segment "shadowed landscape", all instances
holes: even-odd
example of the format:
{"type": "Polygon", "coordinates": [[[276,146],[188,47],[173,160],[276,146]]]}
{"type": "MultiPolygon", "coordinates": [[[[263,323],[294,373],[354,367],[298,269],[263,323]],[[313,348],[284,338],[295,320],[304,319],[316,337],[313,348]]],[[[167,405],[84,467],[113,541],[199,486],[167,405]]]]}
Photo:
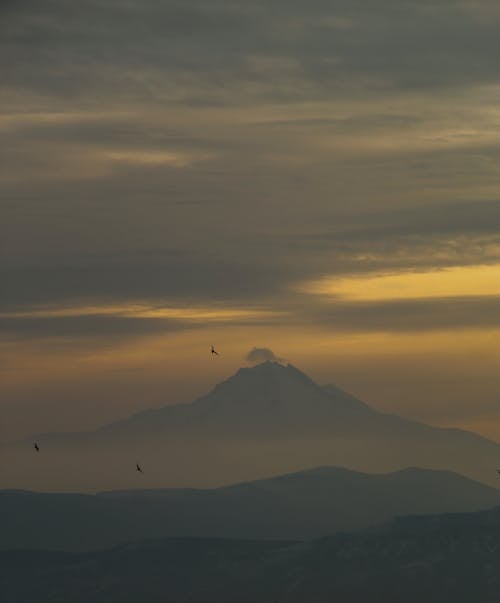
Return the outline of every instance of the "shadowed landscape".
{"type": "Polygon", "coordinates": [[[500,491],[449,472],[411,469],[391,474],[370,475],[330,466],[303,472],[211,490],[142,490],[106,492],[94,495],[68,494],[41,494],[30,492],[0,491],[0,514],[8,519],[0,536],[0,549],[17,548],[57,549],[71,551],[110,547],[121,543],[168,536],[198,538],[211,537],[242,539],[308,539],[334,533],[376,525],[400,515],[476,510],[489,508],[500,504],[500,491]]]}
{"type": "Polygon", "coordinates": [[[378,528],[350,534],[345,533],[306,543],[199,539],[174,539],[145,542],[94,553],[65,553],[34,551],[0,552],[0,586],[5,603],[28,600],[34,603],[49,601],[56,603],[94,601],[98,603],[149,601],[154,603],[166,600],[207,603],[214,601],[273,602],[280,601],[294,603],[306,601],[358,603],[362,601],[420,603],[425,600],[435,603],[450,600],[460,603],[493,602],[500,596],[500,509],[480,513],[402,518],[378,528]]]}

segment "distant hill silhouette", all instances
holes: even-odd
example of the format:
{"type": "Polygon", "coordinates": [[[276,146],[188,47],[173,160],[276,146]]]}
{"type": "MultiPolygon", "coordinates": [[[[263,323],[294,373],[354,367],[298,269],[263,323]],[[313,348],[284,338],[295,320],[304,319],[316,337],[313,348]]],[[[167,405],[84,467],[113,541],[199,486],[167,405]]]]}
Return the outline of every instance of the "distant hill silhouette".
{"type": "Polygon", "coordinates": [[[500,461],[500,445],[472,433],[456,429],[437,428],[396,416],[379,412],[333,385],[322,387],[291,365],[284,366],[275,362],[266,362],[251,368],[244,368],[193,403],[148,410],[90,432],[39,436],[41,451],[35,464],[30,444],[12,451],[12,460],[2,467],[3,486],[11,488],[28,488],[51,490],[95,491],[105,489],[177,487],[210,487],[328,465],[342,465],[359,471],[376,472],[394,471],[409,466],[451,470],[492,485],[498,484],[497,466],[500,461]],[[133,470],[138,461],[144,470],[139,482],[133,470]]]}
{"type": "Polygon", "coordinates": [[[378,528],[350,534],[341,534],[305,543],[272,541],[197,539],[172,539],[144,542],[99,552],[71,553],[16,551],[0,552],[0,589],[3,603],[26,601],[33,603],[121,603],[139,601],[156,602],[225,603],[276,603],[329,603],[336,600],[345,603],[420,603],[424,602],[483,603],[500,601],[500,508],[488,512],[465,514],[402,518],[378,528]]]}
{"type": "Polygon", "coordinates": [[[333,533],[376,525],[399,515],[480,510],[500,505],[500,491],[450,472],[410,469],[391,474],[371,475],[333,467],[322,468],[210,490],[147,490],[104,492],[94,496],[75,494],[42,494],[14,491],[0,491],[0,516],[6,518],[0,536],[0,548],[48,548],[71,550],[89,550],[131,541],[168,536],[282,539],[308,539],[333,533]]]}

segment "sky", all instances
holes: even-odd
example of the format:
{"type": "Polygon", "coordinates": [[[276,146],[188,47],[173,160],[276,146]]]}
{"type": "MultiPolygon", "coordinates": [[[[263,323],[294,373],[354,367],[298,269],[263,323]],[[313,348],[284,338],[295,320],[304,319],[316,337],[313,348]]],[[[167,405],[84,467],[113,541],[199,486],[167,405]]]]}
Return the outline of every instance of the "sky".
{"type": "Polygon", "coordinates": [[[5,440],[43,431],[89,429],[145,408],[190,401],[244,365],[271,354],[300,368],[321,383],[333,382],[380,409],[434,424],[468,428],[500,441],[500,103],[500,6],[487,0],[84,0],[75,4],[58,0],[4,0],[0,5],[0,437],[5,440]],[[211,344],[221,353],[212,358],[211,344]]]}

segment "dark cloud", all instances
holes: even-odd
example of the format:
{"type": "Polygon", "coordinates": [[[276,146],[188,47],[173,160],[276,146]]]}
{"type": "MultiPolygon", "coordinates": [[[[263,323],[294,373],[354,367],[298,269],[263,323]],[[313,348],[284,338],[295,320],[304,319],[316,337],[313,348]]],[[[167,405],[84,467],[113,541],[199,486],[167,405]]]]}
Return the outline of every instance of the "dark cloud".
{"type": "Polygon", "coordinates": [[[424,206],[405,207],[388,211],[375,213],[367,211],[356,220],[364,225],[356,230],[355,224],[351,223],[351,228],[347,227],[343,236],[347,239],[382,239],[395,236],[405,237],[418,235],[431,237],[440,236],[452,236],[464,234],[475,235],[492,235],[498,232],[494,225],[500,220],[500,200],[474,200],[443,204],[432,203],[432,207],[424,206]]]}
{"type": "Polygon", "coordinates": [[[170,98],[199,99],[209,86],[216,86],[211,95],[230,99],[235,83],[259,84],[260,93],[282,99],[301,98],[342,92],[360,84],[366,89],[421,88],[466,85],[479,82],[497,82],[499,43],[497,34],[499,15],[486,0],[474,3],[456,2],[423,3],[412,0],[396,6],[393,0],[375,3],[366,0],[355,2],[273,2],[272,6],[263,1],[244,3],[227,0],[208,3],[197,1],[95,2],[88,0],[69,10],[64,2],[56,0],[39,6],[35,3],[9,3],[4,7],[1,50],[3,80],[7,84],[65,97],[108,95],[119,89],[130,97],[153,98],[158,90],[170,91],[170,98]],[[248,59],[256,56],[281,59],[274,66],[258,67],[248,59]],[[284,58],[297,64],[297,72],[291,73],[282,67],[284,58]],[[175,95],[169,82],[175,81],[175,95]]]}
{"type": "Polygon", "coordinates": [[[283,362],[283,359],[276,356],[272,350],[268,348],[259,348],[255,347],[250,350],[246,356],[245,360],[251,364],[256,364],[268,361],[275,362],[283,362]]]}
{"type": "MultiPolygon", "coordinates": [[[[79,208],[72,208],[74,221],[57,223],[47,205],[47,236],[75,229],[74,241],[63,238],[62,244],[68,247],[78,241],[79,233],[88,223],[88,236],[78,242],[83,246],[91,239],[94,246],[102,237],[103,254],[69,254],[65,260],[54,258],[58,240],[47,240],[46,252],[53,245],[53,251],[46,256],[16,261],[13,252],[9,258],[7,245],[12,233],[5,221],[4,252],[0,265],[2,288],[0,306],[6,309],[37,304],[80,304],[86,301],[169,300],[179,303],[233,303],[238,305],[269,304],[278,297],[290,297],[291,291],[299,282],[326,274],[336,275],[385,270],[421,270],[452,266],[496,263],[499,259],[499,239],[496,226],[500,219],[500,202],[463,203],[420,208],[412,208],[360,215],[356,220],[345,214],[327,231],[324,225],[312,228],[311,235],[301,232],[252,236],[242,235],[239,240],[206,242],[207,249],[213,245],[213,253],[205,254],[194,241],[190,248],[125,249],[127,230],[118,244],[123,250],[111,253],[105,249],[109,241],[108,228],[118,230],[121,221],[111,212],[98,211],[98,224],[91,230],[95,218],[91,213],[78,219],[79,208]]],[[[42,243],[40,226],[45,220],[44,215],[24,215],[23,230],[33,229],[31,243],[42,243]]],[[[162,221],[153,224],[148,221],[144,225],[152,239],[157,231],[159,244],[162,237],[162,221]]],[[[12,211],[18,213],[21,202],[15,202],[12,211]]],[[[140,226],[138,213],[134,230],[140,226]]]]}
{"type": "Polygon", "coordinates": [[[197,328],[201,327],[194,322],[189,323],[181,320],[174,320],[150,318],[140,318],[98,315],[83,315],[71,317],[30,318],[26,317],[0,318],[0,340],[5,341],[23,339],[54,338],[86,338],[113,340],[117,338],[132,338],[144,335],[153,335],[197,328]]]}
{"type": "Polygon", "coordinates": [[[174,256],[165,257],[163,261],[157,259],[141,260],[130,256],[119,260],[106,259],[75,263],[0,268],[0,276],[4,291],[0,305],[6,308],[36,304],[90,302],[100,299],[109,302],[115,301],[168,300],[181,302],[194,301],[216,303],[233,301],[250,305],[263,298],[278,292],[287,282],[276,278],[275,265],[267,266],[245,264],[222,259],[218,261],[199,257],[174,256]]]}
{"type": "Polygon", "coordinates": [[[330,229],[319,228],[313,233],[300,235],[301,240],[312,250],[331,254],[331,273],[337,274],[386,270],[422,270],[442,267],[496,263],[500,260],[499,249],[500,239],[496,225],[500,219],[500,204],[498,200],[482,201],[478,200],[403,207],[375,212],[366,210],[356,215],[345,213],[336,219],[332,218],[330,229]]]}
{"type": "Polygon", "coordinates": [[[468,297],[458,297],[376,302],[344,302],[336,300],[330,303],[311,306],[301,316],[302,320],[312,325],[320,325],[322,328],[340,332],[376,332],[415,333],[439,330],[486,329],[500,329],[500,298],[496,296],[480,297],[472,295],[468,297]]]}
{"type": "MultiPolygon", "coordinates": [[[[450,190],[444,203],[437,195],[468,168],[471,181],[484,176],[483,159],[494,163],[499,151],[486,146],[470,154],[411,150],[405,158],[397,149],[366,156],[366,150],[329,153],[328,143],[340,136],[366,136],[374,140],[409,131],[412,143],[428,120],[428,105],[406,106],[394,112],[390,94],[411,87],[428,93],[428,89],[497,82],[497,15],[487,2],[427,2],[305,1],[263,3],[179,1],[85,1],[70,10],[62,0],[51,0],[40,7],[36,2],[5,3],[0,50],[4,95],[14,94],[18,86],[35,119],[24,105],[11,109],[16,118],[4,122],[0,167],[3,184],[0,248],[5,305],[95,298],[256,299],[282,294],[293,282],[327,273],[495,261],[484,237],[495,237],[499,202],[456,203],[450,190]],[[251,115],[255,105],[278,102],[294,107],[298,101],[329,102],[346,99],[354,103],[328,109],[325,115],[279,112],[251,115]],[[193,153],[194,161],[183,169],[167,164],[147,165],[133,156],[142,153],[193,153]],[[175,249],[177,254],[161,260],[138,259],[127,251],[144,247],[175,249]],[[175,106],[200,110],[182,118],[169,112],[175,106]],[[367,90],[380,102],[358,110],[367,90]],[[63,120],[35,118],[48,107],[63,120]],[[236,114],[218,113],[215,124],[208,109],[225,107],[236,114]],[[129,160],[113,161],[104,153],[127,152],[129,160]],[[109,255],[127,253],[124,261],[109,261],[109,255]],[[93,250],[103,258],[97,261],[87,259],[93,250]],[[38,264],[39,256],[47,256],[49,265],[38,264]],[[196,163],[205,153],[215,157],[196,163]],[[309,142],[322,135],[317,148],[309,142]],[[422,188],[426,202],[415,197],[422,188]]],[[[438,124],[448,110],[433,110],[429,111],[438,124]]],[[[496,177],[496,166],[490,165],[487,175],[496,177]]]]}

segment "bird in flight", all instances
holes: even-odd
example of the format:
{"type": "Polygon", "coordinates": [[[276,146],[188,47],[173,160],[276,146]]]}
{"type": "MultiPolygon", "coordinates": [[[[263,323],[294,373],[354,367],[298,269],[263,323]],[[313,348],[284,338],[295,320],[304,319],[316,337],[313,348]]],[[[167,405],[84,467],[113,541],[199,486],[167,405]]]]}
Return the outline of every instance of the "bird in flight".
{"type": "Polygon", "coordinates": [[[35,452],[39,452],[39,450],[40,450],[37,442],[34,443],[34,449],[37,451],[35,452]]]}
{"type": "Polygon", "coordinates": [[[497,469],[497,473],[500,474],[500,469],[497,469]]]}
{"type": "Polygon", "coordinates": [[[213,345],[211,347],[211,354],[214,355],[219,355],[217,351],[215,349],[213,345]]]}
{"type": "Polygon", "coordinates": [[[143,472],[142,469],[139,464],[136,464],[136,471],[141,473],[143,472]]]}

